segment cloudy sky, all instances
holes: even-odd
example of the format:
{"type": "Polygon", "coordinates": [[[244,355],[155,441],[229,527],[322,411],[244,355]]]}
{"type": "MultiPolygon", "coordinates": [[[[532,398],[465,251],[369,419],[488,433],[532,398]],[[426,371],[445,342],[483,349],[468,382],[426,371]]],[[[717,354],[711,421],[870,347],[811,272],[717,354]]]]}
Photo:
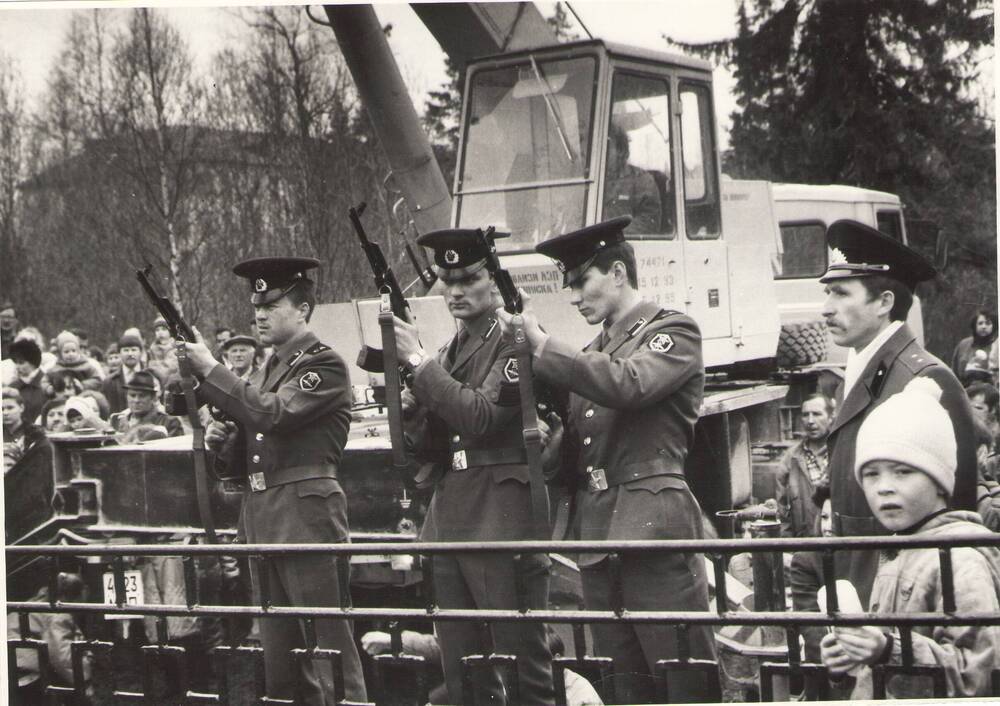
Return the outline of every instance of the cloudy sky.
{"type": "MultiPolygon", "coordinates": [[[[571,3],[582,21],[595,37],[642,47],[664,49],[663,32],[685,41],[709,41],[735,35],[735,0],[673,0],[600,2],[577,0],[571,3]]],[[[60,46],[72,12],[84,7],[108,6],[112,3],[70,2],[0,2],[0,50],[18,61],[31,106],[44,91],[47,77],[60,46]]],[[[381,21],[393,25],[390,41],[402,73],[420,109],[428,91],[436,89],[445,81],[444,56],[439,46],[406,3],[377,2],[376,9],[381,21]]],[[[206,72],[212,55],[226,44],[235,43],[242,27],[229,8],[216,3],[178,2],[150,2],[142,4],[160,7],[186,38],[200,68],[206,72]]],[[[726,71],[716,71],[717,115],[726,117],[734,107],[730,97],[731,81],[726,71]]],[[[539,9],[547,16],[554,12],[555,2],[538,2],[539,9]]],[[[578,33],[582,38],[587,34],[579,28],[578,33]]],[[[126,3],[113,3],[118,8],[126,3]]]]}

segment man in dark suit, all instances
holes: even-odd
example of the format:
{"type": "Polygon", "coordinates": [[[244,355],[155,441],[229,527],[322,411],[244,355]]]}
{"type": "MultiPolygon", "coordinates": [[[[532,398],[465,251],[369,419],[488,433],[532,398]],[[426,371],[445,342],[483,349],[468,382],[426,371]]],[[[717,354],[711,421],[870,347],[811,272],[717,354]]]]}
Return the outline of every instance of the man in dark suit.
{"type": "MultiPolygon", "coordinates": [[[[542,242],[536,250],[556,260],[563,273],[563,286],[571,288],[570,300],[589,324],[603,324],[601,334],[582,351],[543,332],[529,306],[524,313],[525,332],[533,351],[535,374],[544,382],[569,391],[569,414],[562,440],[563,474],[575,490],[575,538],[590,540],[701,539],[701,510],[685,479],[685,462],[702,402],[704,381],[700,331],[692,318],[640,298],[634,251],[623,235],[631,220],[627,215],[542,242]]],[[[625,607],[630,610],[708,611],[708,590],[703,558],[696,554],[624,554],[620,557],[625,607]]],[[[654,678],[657,660],[678,658],[676,626],[624,624],[593,624],[596,653],[614,659],[614,690],[618,703],[657,703],[654,678]]],[[[611,610],[614,604],[607,553],[587,553],[579,556],[585,604],[591,610],[611,610]]],[[[675,672],[668,681],[671,702],[720,700],[718,676],[675,672]]],[[[714,637],[708,626],[689,626],[690,656],[699,659],[714,659],[714,637]]],[[[509,327],[510,315],[498,310],[505,329],[509,327]]]]}
{"type": "MultiPolygon", "coordinates": [[[[949,367],[923,349],[906,323],[916,284],[934,277],[935,269],[924,258],[901,243],[861,223],[843,219],[830,225],[826,239],[833,252],[827,273],[819,280],[826,285],[827,298],[822,312],[834,342],[850,349],[836,414],[828,436],[830,484],[835,533],[840,536],[882,535],[887,533],[873,515],[853,473],[857,434],[866,415],[917,376],[934,378],[943,391],[941,402],[951,417],[958,445],[958,462],[953,508],[975,510],[977,470],[971,409],[963,389],[949,367]]],[[[846,578],[854,584],[863,603],[867,605],[878,562],[877,551],[838,552],[838,578],[846,578]]]]}
{"type": "Polygon", "coordinates": [[[121,367],[105,378],[102,384],[102,392],[108,400],[111,414],[125,410],[128,406],[126,388],[136,373],[143,370],[142,355],[144,346],[141,338],[137,334],[125,333],[120,338],[118,342],[119,355],[121,359],[121,367]]]}
{"type": "MultiPolygon", "coordinates": [[[[250,280],[257,327],[262,341],[275,349],[266,366],[244,381],[217,361],[199,336],[198,343],[177,343],[178,349],[185,348],[195,374],[200,378],[199,397],[237,421],[224,425],[213,421],[205,435],[210,447],[230,449],[228,463],[249,481],[240,517],[240,535],[248,543],[331,543],[348,541],[347,500],[336,476],[350,425],[351,389],[345,362],[314,335],[307,325],[315,305],[314,285],[306,273],[320,263],[312,258],[259,258],[238,263],[233,273],[250,280]]],[[[317,705],[336,703],[333,676],[328,660],[294,664],[290,650],[306,647],[305,625],[297,619],[267,618],[260,620],[267,693],[270,697],[317,705]],[[297,668],[304,692],[295,693],[297,668]]],[[[330,555],[271,557],[264,576],[250,572],[256,592],[266,580],[274,606],[337,606],[348,603],[348,567],[330,555]]],[[[367,701],[359,656],[348,621],[333,619],[314,620],[318,648],[340,650],[346,699],[353,701],[367,701]]]]}
{"type": "MultiPolygon", "coordinates": [[[[421,533],[423,541],[530,540],[531,522],[528,469],[522,435],[515,352],[503,339],[493,315],[497,293],[473,229],[430,232],[417,241],[433,250],[448,309],[459,322],[459,333],[433,357],[422,349],[416,327],[396,319],[398,357],[412,370],[412,386],[404,414],[415,420],[425,409],[433,412],[428,426],[423,427],[424,438],[441,439],[447,465],[437,482],[421,533]]],[[[543,610],[547,605],[550,561],[545,554],[501,555],[447,554],[433,557],[434,584],[439,605],[444,608],[517,609],[517,582],[523,582],[529,607],[543,610]]],[[[436,624],[450,704],[463,704],[461,657],[474,654],[509,654],[516,655],[520,704],[553,704],[554,695],[550,655],[542,623],[493,622],[491,644],[484,644],[479,624],[443,621],[436,624]]],[[[485,703],[505,704],[504,690],[497,673],[480,674],[475,684],[485,703]]]]}

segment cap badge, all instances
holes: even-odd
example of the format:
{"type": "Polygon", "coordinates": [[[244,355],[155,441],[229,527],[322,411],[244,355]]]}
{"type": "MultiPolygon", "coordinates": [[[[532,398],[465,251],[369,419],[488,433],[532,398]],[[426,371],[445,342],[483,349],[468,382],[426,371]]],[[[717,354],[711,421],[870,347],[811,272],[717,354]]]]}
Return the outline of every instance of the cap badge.
{"type": "Polygon", "coordinates": [[[566,273],[566,265],[561,261],[556,261],[555,264],[559,271],[564,274],[566,273]]]}
{"type": "Polygon", "coordinates": [[[839,264],[844,264],[848,262],[847,258],[842,251],[837,248],[830,248],[829,261],[830,265],[839,264]]]}
{"type": "Polygon", "coordinates": [[[254,282],[254,288],[255,292],[260,293],[267,291],[268,287],[267,282],[262,278],[257,278],[254,282]]]}
{"type": "Polygon", "coordinates": [[[447,264],[453,265],[459,263],[459,255],[456,250],[451,249],[447,249],[444,254],[444,259],[447,264]]]}

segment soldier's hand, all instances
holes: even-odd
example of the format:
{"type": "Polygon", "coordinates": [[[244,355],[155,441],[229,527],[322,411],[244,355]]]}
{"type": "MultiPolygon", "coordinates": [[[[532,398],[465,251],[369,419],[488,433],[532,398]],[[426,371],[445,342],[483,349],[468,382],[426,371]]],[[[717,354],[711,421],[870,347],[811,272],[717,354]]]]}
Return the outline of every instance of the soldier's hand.
{"type": "Polygon", "coordinates": [[[564,431],[564,427],[562,422],[558,415],[550,414],[548,423],[540,419],[539,424],[540,431],[544,428],[542,435],[543,450],[542,453],[542,466],[545,471],[550,471],[558,465],[560,456],[560,452],[564,431]]]}
{"type": "Polygon", "coordinates": [[[407,387],[403,387],[401,390],[401,409],[404,415],[408,416],[414,412],[417,409],[418,403],[412,391],[407,387]]]}
{"type": "Polygon", "coordinates": [[[192,330],[194,331],[196,341],[192,342],[186,342],[180,339],[175,341],[178,357],[186,356],[189,360],[194,373],[201,376],[205,375],[215,367],[218,363],[205,343],[202,336],[196,328],[192,330]]]}
{"type": "Polygon", "coordinates": [[[237,426],[235,422],[229,421],[224,423],[212,420],[207,426],[205,433],[205,442],[208,449],[216,452],[223,447],[228,440],[237,433],[237,426]]]}
{"type": "Polygon", "coordinates": [[[513,337],[514,320],[515,316],[521,316],[524,329],[531,350],[535,351],[548,336],[541,328],[538,322],[537,317],[531,305],[531,297],[522,289],[518,289],[522,299],[523,309],[520,315],[513,315],[501,307],[496,309],[496,317],[500,325],[503,335],[508,338],[513,337]]]}
{"type": "Polygon", "coordinates": [[[404,321],[397,317],[394,317],[394,325],[396,341],[397,355],[401,362],[405,362],[410,355],[414,353],[423,350],[419,340],[419,332],[415,326],[404,321]]]}

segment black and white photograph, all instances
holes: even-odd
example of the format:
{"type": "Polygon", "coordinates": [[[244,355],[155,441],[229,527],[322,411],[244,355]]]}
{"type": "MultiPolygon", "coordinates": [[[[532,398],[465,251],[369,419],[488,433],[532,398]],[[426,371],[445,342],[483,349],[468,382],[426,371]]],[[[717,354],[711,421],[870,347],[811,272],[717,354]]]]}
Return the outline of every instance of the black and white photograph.
{"type": "Polygon", "coordinates": [[[1000,702],[1000,433],[995,25],[993,0],[574,0],[570,2],[352,2],[324,5],[0,0],[0,330],[6,650],[0,652],[3,703],[47,706],[304,704],[310,706],[525,706],[975,699],[1000,702]]]}

